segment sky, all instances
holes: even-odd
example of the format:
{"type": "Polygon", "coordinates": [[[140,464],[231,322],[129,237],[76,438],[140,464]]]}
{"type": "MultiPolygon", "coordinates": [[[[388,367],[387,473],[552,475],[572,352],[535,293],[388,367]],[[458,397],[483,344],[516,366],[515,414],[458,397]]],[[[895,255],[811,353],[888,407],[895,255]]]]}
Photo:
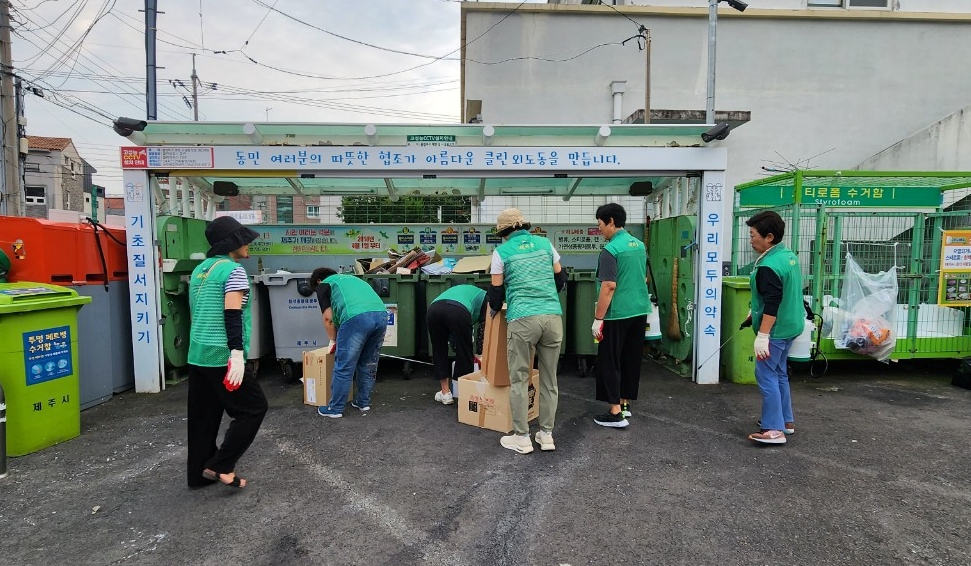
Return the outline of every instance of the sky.
{"type": "MultiPolygon", "coordinates": [[[[157,24],[158,120],[192,120],[191,73],[193,52],[199,81],[199,119],[205,121],[400,123],[448,123],[460,120],[460,2],[453,0],[160,0],[157,24]]],[[[27,135],[71,138],[82,157],[97,169],[93,183],[106,187],[108,195],[122,195],[118,146],[131,144],[111,130],[111,121],[118,117],[146,118],[144,3],[140,0],[12,0],[13,69],[26,82],[25,111],[27,135]]]]}

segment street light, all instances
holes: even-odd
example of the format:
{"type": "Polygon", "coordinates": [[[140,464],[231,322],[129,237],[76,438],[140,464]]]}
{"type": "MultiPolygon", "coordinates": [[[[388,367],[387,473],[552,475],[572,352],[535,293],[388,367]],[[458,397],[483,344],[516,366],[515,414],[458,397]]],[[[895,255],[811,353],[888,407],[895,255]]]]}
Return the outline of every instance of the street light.
{"type": "Polygon", "coordinates": [[[715,91],[716,43],[717,9],[718,3],[725,2],[733,8],[741,12],[749,6],[740,0],[709,0],[709,19],[708,42],[708,74],[706,114],[706,124],[715,124],[715,91]]]}

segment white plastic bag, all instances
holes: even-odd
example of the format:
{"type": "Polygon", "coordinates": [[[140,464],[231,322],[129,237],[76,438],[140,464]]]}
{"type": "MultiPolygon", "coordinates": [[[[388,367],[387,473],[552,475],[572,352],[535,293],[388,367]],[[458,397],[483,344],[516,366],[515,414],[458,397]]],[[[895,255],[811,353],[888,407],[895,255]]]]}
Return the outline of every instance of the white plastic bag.
{"type": "Polygon", "coordinates": [[[843,313],[839,325],[833,327],[834,343],[837,348],[850,350],[856,353],[869,356],[881,361],[886,361],[895,347],[896,339],[895,315],[898,291],[897,276],[897,268],[893,267],[889,271],[870,274],[864,272],[853,258],[851,253],[846,253],[846,267],[840,300],[843,313]]]}

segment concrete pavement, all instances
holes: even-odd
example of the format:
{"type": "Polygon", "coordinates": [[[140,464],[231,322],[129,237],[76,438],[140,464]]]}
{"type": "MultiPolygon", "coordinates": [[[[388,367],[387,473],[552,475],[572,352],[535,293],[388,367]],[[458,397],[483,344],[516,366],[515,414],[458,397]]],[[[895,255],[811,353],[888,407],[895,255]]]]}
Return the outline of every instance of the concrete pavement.
{"type": "Polygon", "coordinates": [[[641,393],[628,429],[602,429],[591,420],[604,406],[592,401],[594,382],[569,369],[561,373],[555,451],[520,455],[499,447],[499,434],[456,423],[456,407],[432,402],[437,385],[420,365],[411,380],[402,380],[396,363],[383,360],[369,416],[349,407],[344,419],[322,419],[303,403],[299,384],[285,383],[273,364],[264,364],[260,379],[271,405],[262,430],[237,470],[251,485],[240,491],[216,485],[191,492],[184,484],[186,383],[176,385],[157,395],[126,393],[82,413],[82,437],[8,462],[11,475],[0,481],[0,565],[223,564],[635,565],[971,564],[971,391],[950,387],[946,364],[847,364],[818,380],[798,372],[792,379],[797,431],[785,447],[755,447],[744,436],[754,430],[760,403],[757,387],[735,385],[697,386],[645,360],[641,393]]]}

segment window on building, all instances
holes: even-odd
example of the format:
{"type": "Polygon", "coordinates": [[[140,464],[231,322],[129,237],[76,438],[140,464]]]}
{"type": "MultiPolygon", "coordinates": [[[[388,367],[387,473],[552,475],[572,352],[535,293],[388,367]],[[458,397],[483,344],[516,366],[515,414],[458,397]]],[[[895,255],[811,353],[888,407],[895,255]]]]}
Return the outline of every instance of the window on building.
{"type": "Polygon", "coordinates": [[[885,9],[889,7],[889,0],[808,0],[808,7],[835,7],[858,8],[881,8],[885,9]]]}
{"type": "Polygon", "coordinates": [[[320,207],[316,206],[308,205],[306,213],[307,218],[319,218],[320,214],[320,207]]]}
{"type": "Polygon", "coordinates": [[[289,196],[277,196],[276,200],[277,210],[277,223],[293,223],[293,197],[289,196]]]}
{"type": "Polygon", "coordinates": [[[44,187],[25,187],[25,203],[29,205],[46,205],[46,196],[44,187]]]}
{"type": "Polygon", "coordinates": [[[26,163],[25,166],[25,171],[28,172],[39,172],[41,171],[40,166],[40,164],[36,163],[26,163]]]}
{"type": "Polygon", "coordinates": [[[67,192],[65,193],[64,194],[64,209],[67,210],[71,210],[71,193],[67,192]]]}

